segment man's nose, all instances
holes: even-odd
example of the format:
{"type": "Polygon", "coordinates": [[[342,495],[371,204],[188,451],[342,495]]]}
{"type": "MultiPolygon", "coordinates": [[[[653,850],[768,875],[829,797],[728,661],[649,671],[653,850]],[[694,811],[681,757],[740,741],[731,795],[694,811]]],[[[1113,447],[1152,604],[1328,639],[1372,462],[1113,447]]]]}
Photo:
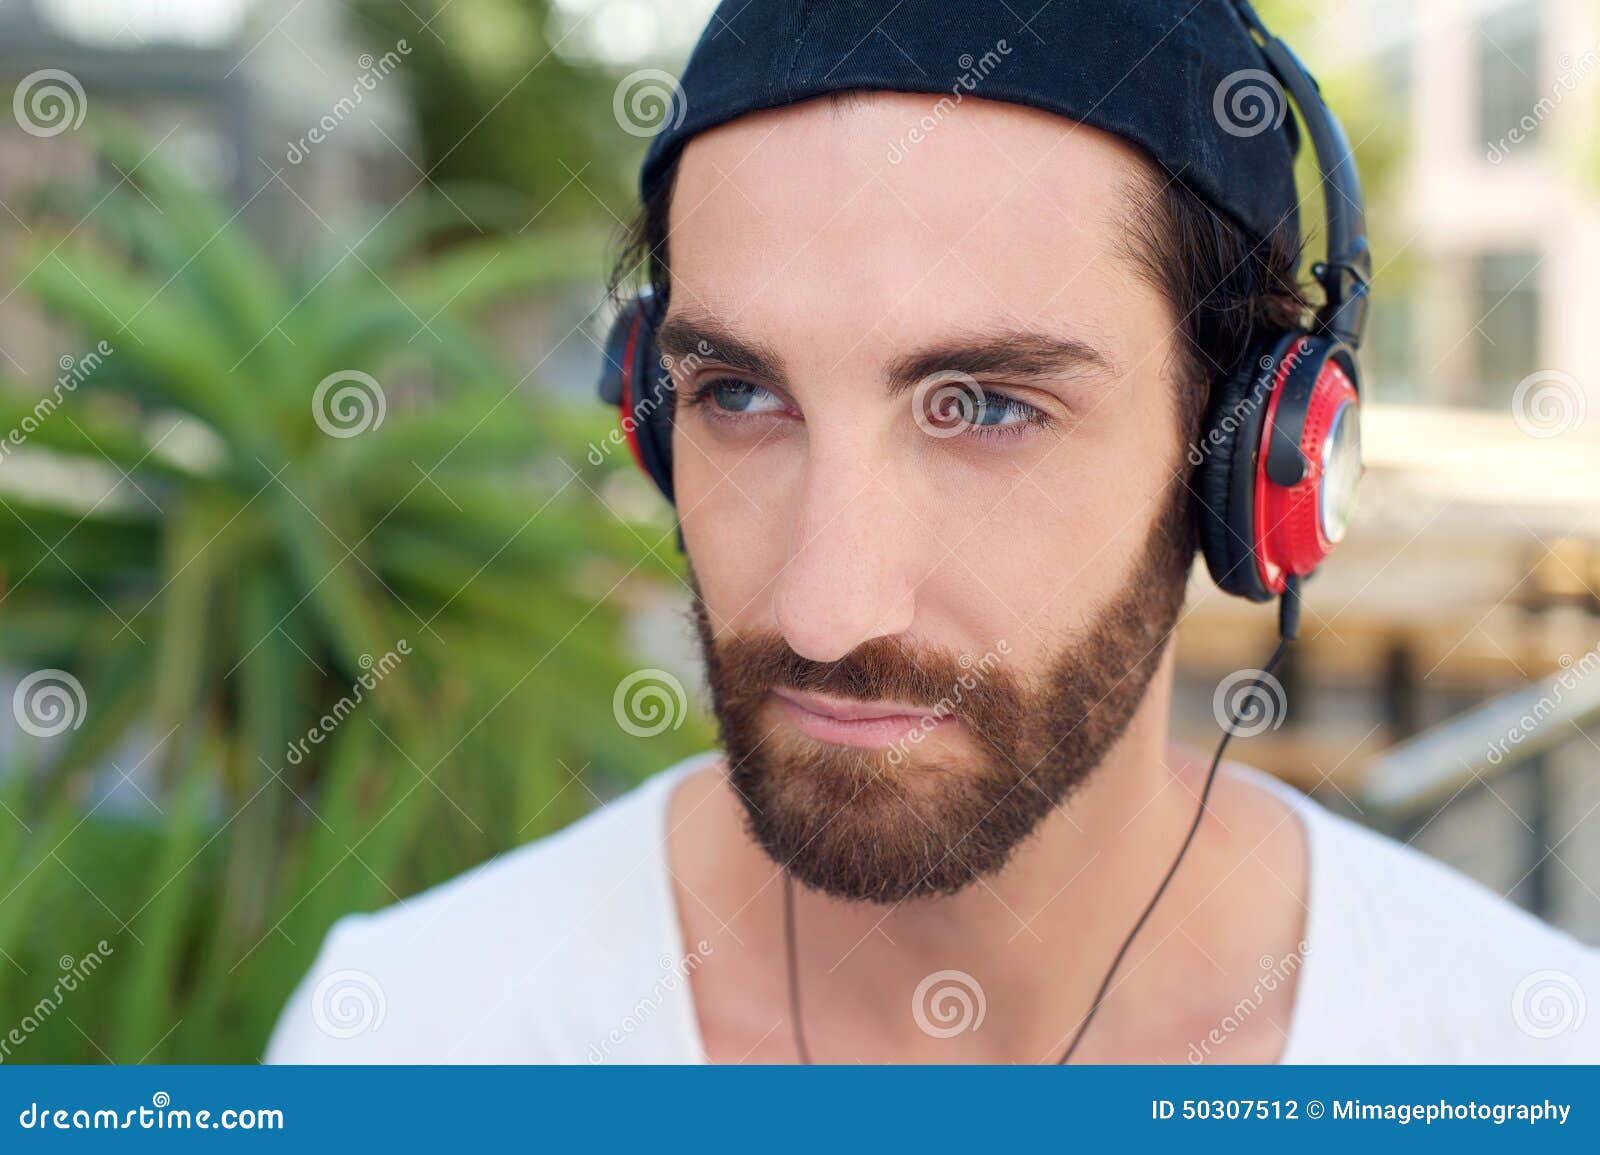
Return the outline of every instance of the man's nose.
{"type": "Polygon", "coordinates": [[[872,637],[898,635],[911,627],[915,605],[914,559],[920,555],[915,518],[896,495],[892,469],[886,464],[863,461],[860,453],[813,454],[795,497],[793,528],[788,560],[775,585],[775,611],[779,629],[795,653],[817,662],[836,661],[872,637]]]}

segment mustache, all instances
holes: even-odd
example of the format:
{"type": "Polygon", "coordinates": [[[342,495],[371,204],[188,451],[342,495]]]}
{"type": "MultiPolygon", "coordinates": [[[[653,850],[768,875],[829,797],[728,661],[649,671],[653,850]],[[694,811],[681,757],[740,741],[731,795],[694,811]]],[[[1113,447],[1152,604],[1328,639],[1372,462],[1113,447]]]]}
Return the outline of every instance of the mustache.
{"type": "MultiPolygon", "coordinates": [[[[779,634],[735,636],[730,634],[704,648],[713,692],[725,695],[728,707],[749,706],[775,688],[785,688],[862,701],[893,700],[945,715],[990,720],[1019,710],[1023,692],[992,650],[981,658],[913,645],[898,637],[870,638],[836,661],[819,662],[797,654],[779,634]]],[[[693,607],[702,637],[709,639],[712,633],[702,604],[693,607]]]]}

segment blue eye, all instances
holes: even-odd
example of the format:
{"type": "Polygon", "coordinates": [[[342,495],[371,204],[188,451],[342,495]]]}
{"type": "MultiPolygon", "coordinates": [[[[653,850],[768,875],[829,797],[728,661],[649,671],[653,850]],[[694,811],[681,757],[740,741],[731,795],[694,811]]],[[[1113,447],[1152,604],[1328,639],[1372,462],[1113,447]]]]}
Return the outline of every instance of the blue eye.
{"type": "Polygon", "coordinates": [[[783,403],[770,391],[746,381],[730,379],[715,382],[707,386],[704,391],[720,410],[732,413],[770,412],[783,409],[783,403]]]}
{"type": "Polygon", "coordinates": [[[981,430],[987,429],[1006,430],[1029,424],[1043,424],[1047,419],[1043,411],[1015,398],[996,393],[989,393],[973,404],[968,423],[971,427],[981,430]]]}

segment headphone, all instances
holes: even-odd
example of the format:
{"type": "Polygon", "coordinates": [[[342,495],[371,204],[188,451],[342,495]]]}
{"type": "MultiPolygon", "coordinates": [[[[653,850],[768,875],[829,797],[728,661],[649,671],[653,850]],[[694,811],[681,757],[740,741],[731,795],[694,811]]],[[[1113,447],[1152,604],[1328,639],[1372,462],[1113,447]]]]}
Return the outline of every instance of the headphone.
{"type": "MultiPolygon", "coordinates": [[[[1200,545],[1213,579],[1226,592],[1257,602],[1272,600],[1312,573],[1346,535],[1361,474],[1360,379],[1356,356],[1366,323],[1372,262],[1366,234],[1364,199],[1355,160],[1342,126],[1321,97],[1319,86],[1288,46],[1267,30],[1247,0],[1231,0],[1249,32],[1261,38],[1260,47],[1275,78],[1301,113],[1310,134],[1325,194],[1327,258],[1311,268],[1326,297],[1309,326],[1277,329],[1255,339],[1237,366],[1218,376],[1201,438],[1191,448],[1200,545]]],[[[648,287],[625,304],[609,331],[599,392],[604,401],[619,408],[622,429],[635,461],[669,502],[673,502],[671,438],[674,382],[653,338],[665,314],[665,301],[648,287]]]]}

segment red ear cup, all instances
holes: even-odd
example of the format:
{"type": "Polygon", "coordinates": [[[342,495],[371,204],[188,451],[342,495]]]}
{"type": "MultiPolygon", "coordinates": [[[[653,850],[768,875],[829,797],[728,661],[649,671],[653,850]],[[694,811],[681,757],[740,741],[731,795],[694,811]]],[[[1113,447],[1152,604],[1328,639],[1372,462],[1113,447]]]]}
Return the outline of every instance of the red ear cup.
{"type": "Polygon", "coordinates": [[[1270,400],[1262,433],[1255,480],[1254,547],[1258,578],[1272,594],[1283,593],[1288,575],[1306,576],[1313,572],[1343,538],[1354,509],[1356,486],[1363,471],[1359,428],[1360,406],[1352,360],[1343,345],[1319,350],[1316,338],[1304,338],[1289,355],[1308,359],[1303,376],[1311,376],[1308,390],[1294,388],[1296,370],[1293,366],[1270,400]]]}
{"type": "Polygon", "coordinates": [[[642,472],[649,473],[640,446],[635,412],[636,404],[634,394],[635,364],[644,321],[643,310],[636,308],[630,310],[620,363],[625,368],[621,375],[621,392],[618,400],[619,410],[619,423],[635,463],[642,472]]]}
{"type": "Polygon", "coordinates": [[[648,476],[670,503],[673,499],[671,468],[672,413],[674,384],[670,375],[665,371],[655,345],[655,331],[665,313],[665,304],[654,294],[646,289],[617,316],[608,335],[599,389],[602,400],[618,407],[620,426],[636,465],[648,476]]]}
{"type": "Polygon", "coordinates": [[[1225,592],[1263,603],[1283,592],[1289,575],[1308,576],[1344,535],[1360,474],[1359,391],[1353,350],[1331,337],[1285,329],[1256,344],[1242,366],[1217,384],[1204,435],[1191,452],[1200,542],[1213,578],[1225,592]]]}

